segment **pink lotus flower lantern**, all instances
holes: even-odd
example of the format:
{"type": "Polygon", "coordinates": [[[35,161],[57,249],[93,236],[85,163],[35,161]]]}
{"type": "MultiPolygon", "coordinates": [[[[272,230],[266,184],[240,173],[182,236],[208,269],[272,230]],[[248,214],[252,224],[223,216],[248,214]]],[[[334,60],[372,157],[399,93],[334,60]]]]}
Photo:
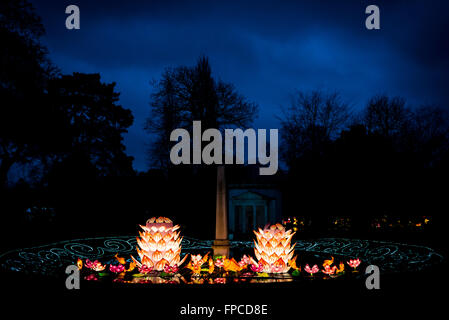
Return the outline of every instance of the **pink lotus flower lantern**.
{"type": "Polygon", "coordinates": [[[165,273],[174,274],[172,273],[177,273],[179,269],[177,265],[173,266],[169,266],[168,263],[166,266],[165,264],[164,271],[165,273]]]}
{"type": "Polygon", "coordinates": [[[251,259],[248,256],[244,255],[238,263],[241,268],[245,267],[251,263],[251,259]]]}
{"type": "Polygon", "coordinates": [[[251,264],[251,267],[250,267],[253,272],[262,272],[264,268],[263,267],[262,265],[256,264],[251,264]]]}
{"type": "Polygon", "coordinates": [[[306,266],[305,265],[304,269],[308,274],[309,272],[312,277],[315,273],[319,272],[319,269],[317,265],[313,265],[312,269],[307,263],[306,266]]]}
{"type": "Polygon", "coordinates": [[[358,259],[350,259],[347,263],[350,267],[354,268],[354,270],[360,265],[361,261],[361,260],[357,258],[358,259]]]}
{"type": "Polygon", "coordinates": [[[106,265],[102,265],[98,260],[93,261],[93,262],[88,259],[86,259],[85,264],[86,268],[91,269],[95,271],[102,271],[106,269],[106,265]]]}
{"type": "Polygon", "coordinates": [[[322,273],[329,275],[333,275],[336,272],[337,268],[336,266],[325,265],[324,268],[324,270],[322,270],[322,273]]]}
{"type": "Polygon", "coordinates": [[[222,268],[224,264],[223,259],[216,259],[215,262],[215,266],[219,268],[222,268]]]}
{"type": "Polygon", "coordinates": [[[142,274],[146,274],[150,273],[153,269],[152,267],[149,267],[145,265],[140,265],[142,266],[138,267],[139,272],[142,274]]]}
{"type": "Polygon", "coordinates": [[[120,273],[125,271],[124,265],[121,264],[117,265],[110,264],[109,268],[111,272],[116,273],[120,273]]]}

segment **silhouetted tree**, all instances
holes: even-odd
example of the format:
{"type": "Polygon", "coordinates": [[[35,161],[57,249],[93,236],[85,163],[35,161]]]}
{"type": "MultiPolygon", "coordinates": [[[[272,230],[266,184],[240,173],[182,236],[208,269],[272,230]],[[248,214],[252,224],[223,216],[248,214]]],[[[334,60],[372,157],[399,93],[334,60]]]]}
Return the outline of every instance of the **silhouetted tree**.
{"type": "Polygon", "coordinates": [[[398,137],[407,130],[408,125],[410,124],[411,114],[410,110],[405,105],[405,99],[398,97],[391,98],[385,95],[377,95],[370,99],[362,117],[363,117],[363,121],[369,132],[378,134],[385,137],[390,138],[398,137]]]}
{"type": "Polygon", "coordinates": [[[293,95],[291,103],[288,108],[283,110],[283,114],[281,118],[282,134],[282,141],[281,152],[284,159],[289,166],[297,159],[309,153],[318,154],[322,153],[324,146],[337,137],[341,131],[347,124],[351,117],[351,113],[347,104],[343,102],[339,94],[335,92],[329,93],[317,90],[309,93],[305,93],[300,91],[293,95]]]}
{"type": "Polygon", "coordinates": [[[29,163],[50,149],[54,140],[49,135],[51,123],[57,116],[52,109],[47,107],[45,103],[45,88],[48,78],[56,71],[47,58],[46,48],[38,41],[45,31],[40,19],[36,14],[33,7],[26,1],[5,0],[0,3],[0,40],[2,44],[0,48],[0,94],[2,101],[2,105],[0,117],[0,187],[5,185],[10,168],[15,164],[29,163]]]}
{"type": "Polygon", "coordinates": [[[132,157],[126,155],[123,143],[123,134],[127,132],[127,128],[133,124],[133,117],[131,111],[117,104],[119,97],[119,93],[115,92],[115,83],[101,83],[99,74],[91,74],[75,73],[71,75],[64,75],[51,80],[48,86],[49,103],[54,107],[65,112],[65,129],[70,138],[70,149],[61,153],[61,159],[73,164],[73,159],[87,159],[96,171],[96,175],[104,176],[109,175],[128,175],[133,173],[132,164],[132,157]]]}
{"type": "Polygon", "coordinates": [[[151,116],[147,119],[145,128],[150,134],[155,134],[156,138],[151,144],[148,150],[152,165],[158,168],[167,169],[170,161],[168,156],[171,144],[170,139],[170,135],[172,131],[181,125],[182,119],[181,113],[183,112],[178,101],[177,91],[174,71],[168,68],[164,73],[161,80],[157,82],[153,81],[153,86],[156,90],[151,96],[151,108],[152,106],[151,116]]]}
{"type": "Polygon", "coordinates": [[[448,155],[449,149],[449,115],[448,111],[437,106],[431,105],[426,106],[422,106],[412,111],[412,115],[410,123],[407,142],[408,144],[407,149],[412,151],[418,159],[419,163],[425,167],[431,167],[443,164],[447,166],[443,159],[448,155]]]}
{"type": "Polygon", "coordinates": [[[257,105],[238,94],[233,85],[214,78],[207,57],[201,57],[194,67],[182,66],[166,70],[159,81],[153,82],[154,91],[151,96],[151,114],[146,123],[145,129],[150,133],[155,134],[156,138],[149,150],[149,155],[152,160],[151,165],[164,168],[169,165],[169,152],[171,144],[169,138],[171,131],[176,128],[190,128],[193,120],[201,120],[203,129],[212,128],[220,128],[236,126],[245,127],[255,118],[257,111],[257,105]]]}

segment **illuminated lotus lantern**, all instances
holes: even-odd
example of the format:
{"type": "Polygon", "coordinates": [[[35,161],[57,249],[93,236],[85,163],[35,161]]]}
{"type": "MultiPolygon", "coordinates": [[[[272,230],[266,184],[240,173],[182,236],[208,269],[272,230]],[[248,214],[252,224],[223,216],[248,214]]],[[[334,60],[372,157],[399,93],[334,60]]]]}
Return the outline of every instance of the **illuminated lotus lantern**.
{"type": "Polygon", "coordinates": [[[282,224],[276,224],[275,225],[267,226],[263,229],[259,228],[258,232],[254,231],[257,238],[257,243],[255,240],[255,255],[262,270],[262,272],[273,273],[286,273],[290,268],[288,261],[291,260],[294,253],[294,248],[296,244],[292,246],[290,241],[295,233],[290,230],[286,231],[282,224]]]}
{"type": "Polygon", "coordinates": [[[187,254],[182,261],[180,258],[182,236],[180,238],[179,225],[173,226],[173,222],[169,219],[164,217],[153,217],[148,219],[145,226],[139,226],[143,229],[143,233],[139,231],[140,238],[137,236],[137,241],[138,245],[137,250],[141,262],[137,261],[133,258],[139,267],[145,266],[149,270],[163,271],[165,266],[169,266],[170,270],[174,270],[183,263],[187,256],[187,254]]]}

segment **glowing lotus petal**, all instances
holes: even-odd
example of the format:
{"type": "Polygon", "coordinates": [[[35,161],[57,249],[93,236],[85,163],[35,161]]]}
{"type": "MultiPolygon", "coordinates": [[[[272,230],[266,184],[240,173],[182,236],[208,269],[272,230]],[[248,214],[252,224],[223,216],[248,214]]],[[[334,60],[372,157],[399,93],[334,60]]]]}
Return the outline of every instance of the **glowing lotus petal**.
{"type": "Polygon", "coordinates": [[[165,266],[170,264],[169,263],[167,260],[166,260],[162,258],[162,259],[158,261],[154,268],[156,270],[164,270],[165,266]]]}
{"type": "Polygon", "coordinates": [[[86,268],[91,269],[92,269],[93,263],[94,262],[92,262],[88,259],[86,259],[85,264],[86,268]]]}
{"type": "Polygon", "coordinates": [[[163,271],[166,265],[172,268],[180,265],[184,262],[186,257],[181,261],[180,257],[181,249],[181,243],[182,239],[178,230],[180,225],[173,226],[173,222],[169,219],[164,217],[153,217],[148,219],[145,226],[140,226],[143,231],[139,231],[139,237],[137,237],[137,252],[140,258],[141,264],[158,271],[163,271]]]}
{"type": "Polygon", "coordinates": [[[295,233],[290,230],[286,231],[282,225],[278,223],[278,224],[267,226],[262,230],[260,227],[255,233],[257,242],[254,240],[255,248],[254,250],[256,258],[259,262],[258,264],[263,266],[263,272],[280,273],[287,272],[290,268],[288,262],[292,257],[294,253],[294,248],[295,244],[291,247],[291,239],[295,233]]]}

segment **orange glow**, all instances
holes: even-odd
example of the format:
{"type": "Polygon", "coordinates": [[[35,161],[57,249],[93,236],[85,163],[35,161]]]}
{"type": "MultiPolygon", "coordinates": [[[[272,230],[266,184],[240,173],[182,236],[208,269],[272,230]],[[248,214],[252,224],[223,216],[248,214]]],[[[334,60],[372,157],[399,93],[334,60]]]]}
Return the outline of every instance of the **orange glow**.
{"type": "Polygon", "coordinates": [[[130,263],[128,269],[126,269],[126,272],[130,272],[134,270],[136,266],[136,262],[134,261],[130,263]]]}
{"type": "Polygon", "coordinates": [[[77,262],[77,266],[79,270],[81,270],[83,266],[83,264],[82,260],[78,258],[77,262]]]}
{"type": "Polygon", "coordinates": [[[223,263],[223,269],[226,271],[230,271],[237,272],[242,270],[244,268],[240,266],[234,258],[228,259],[224,258],[223,263]]]}
{"type": "Polygon", "coordinates": [[[118,257],[118,253],[114,256],[118,262],[123,265],[127,263],[126,262],[125,258],[121,257],[118,257]]]}
{"type": "Polygon", "coordinates": [[[330,260],[324,260],[323,267],[326,268],[324,267],[328,266],[332,265],[334,261],[334,257],[332,255],[330,260]]]}
{"type": "MultiPolygon", "coordinates": [[[[187,265],[186,268],[190,269],[193,273],[198,275],[199,274],[201,273],[201,267],[207,260],[208,262],[208,253],[203,257],[199,254],[195,255],[191,255],[191,259],[187,265]]],[[[185,256],[184,260],[186,258],[185,256]]]]}
{"type": "Polygon", "coordinates": [[[295,270],[301,270],[301,268],[296,265],[296,261],[297,257],[296,255],[295,257],[289,260],[288,263],[291,268],[295,270]]]}
{"type": "Polygon", "coordinates": [[[343,262],[340,262],[339,266],[336,270],[337,275],[338,274],[344,272],[344,269],[345,267],[343,262]]]}
{"type": "Polygon", "coordinates": [[[214,270],[214,262],[212,258],[209,258],[209,271],[208,269],[209,274],[212,274],[214,270]]]}

